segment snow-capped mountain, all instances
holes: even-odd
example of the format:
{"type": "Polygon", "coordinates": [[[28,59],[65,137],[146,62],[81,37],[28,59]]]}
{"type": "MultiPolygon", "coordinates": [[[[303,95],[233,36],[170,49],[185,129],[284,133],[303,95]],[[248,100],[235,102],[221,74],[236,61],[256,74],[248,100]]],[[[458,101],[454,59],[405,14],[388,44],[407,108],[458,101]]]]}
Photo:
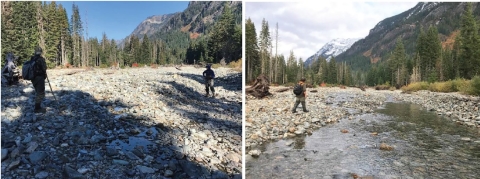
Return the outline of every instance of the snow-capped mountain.
{"type": "Polygon", "coordinates": [[[326,58],[328,62],[330,60],[332,56],[334,57],[342,53],[352,46],[355,42],[359,40],[361,38],[351,38],[343,39],[337,38],[327,43],[316,53],[308,58],[305,62],[305,66],[309,66],[314,60],[318,59],[319,56],[326,58]]]}

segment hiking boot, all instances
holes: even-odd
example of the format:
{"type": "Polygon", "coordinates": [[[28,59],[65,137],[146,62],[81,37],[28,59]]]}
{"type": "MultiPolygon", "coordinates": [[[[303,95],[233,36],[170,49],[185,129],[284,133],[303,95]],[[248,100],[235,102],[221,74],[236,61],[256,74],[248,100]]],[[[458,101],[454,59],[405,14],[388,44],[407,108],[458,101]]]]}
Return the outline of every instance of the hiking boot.
{"type": "Polygon", "coordinates": [[[212,93],[212,97],[215,97],[215,93],[212,93]]]}
{"type": "Polygon", "coordinates": [[[296,111],[292,111],[292,113],[296,113],[296,111]]]}
{"type": "Polygon", "coordinates": [[[208,97],[209,96],[208,92],[206,95],[205,93],[205,97],[208,97]]]}
{"type": "Polygon", "coordinates": [[[308,110],[304,110],[303,112],[310,112],[308,110]]]}
{"type": "Polygon", "coordinates": [[[41,108],[41,107],[40,103],[36,104],[35,103],[34,113],[45,113],[46,111],[46,109],[45,108],[41,108]]]}

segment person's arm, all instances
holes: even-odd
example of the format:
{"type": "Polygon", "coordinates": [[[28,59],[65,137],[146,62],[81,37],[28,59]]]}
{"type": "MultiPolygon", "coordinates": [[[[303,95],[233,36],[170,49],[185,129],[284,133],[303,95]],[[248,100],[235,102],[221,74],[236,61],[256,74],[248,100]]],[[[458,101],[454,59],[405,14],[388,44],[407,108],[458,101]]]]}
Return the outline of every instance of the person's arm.
{"type": "Polygon", "coordinates": [[[215,78],[215,74],[213,70],[212,71],[212,79],[215,78]]]}
{"type": "Polygon", "coordinates": [[[304,92],[304,96],[307,97],[306,88],[306,82],[303,87],[304,92]]]}
{"type": "Polygon", "coordinates": [[[46,79],[47,75],[46,71],[47,69],[46,60],[42,57],[41,63],[42,69],[44,73],[46,79]]]}

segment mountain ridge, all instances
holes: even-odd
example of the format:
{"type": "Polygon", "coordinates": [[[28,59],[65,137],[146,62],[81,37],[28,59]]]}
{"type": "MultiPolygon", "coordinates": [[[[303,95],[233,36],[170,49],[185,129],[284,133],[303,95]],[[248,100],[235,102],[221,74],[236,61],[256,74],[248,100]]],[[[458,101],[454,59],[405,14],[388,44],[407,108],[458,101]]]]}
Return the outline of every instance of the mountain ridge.
{"type": "Polygon", "coordinates": [[[305,60],[304,65],[307,66],[311,65],[314,61],[318,59],[318,57],[326,58],[328,62],[332,57],[334,57],[342,53],[348,49],[352,45],[357,41],[361,39],[362,38],[337,38],[328,42],[314,54],[305,60]]]}

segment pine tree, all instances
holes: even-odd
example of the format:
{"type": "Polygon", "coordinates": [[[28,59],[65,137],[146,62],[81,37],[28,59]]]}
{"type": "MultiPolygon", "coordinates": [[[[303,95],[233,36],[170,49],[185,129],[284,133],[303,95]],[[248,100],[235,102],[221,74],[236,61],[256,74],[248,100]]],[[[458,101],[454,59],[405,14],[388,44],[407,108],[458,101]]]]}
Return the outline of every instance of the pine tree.
{"type": "Polygon", "coordinates": [[[259,68],[260,65],[258,55],[259,57],[257,38],[257,36],[254,24],[250,18],[249,17],[246,21],[245,28],[245,52],[246,56],[245,61],[247,70],[246,71],[246,83],[255,79],[259,74],[258,72],[259,72],[261,67],[259,68]]]}
{"type": "Polygon", "coordinates": [[[462,17],[461,21],[460,36],[461,45],[460,46],[459,67],[460,77],[463,77],[469,79],[473,78],[476,74],[480,73],[480,68],[478,64],[480,64],[480,42],[478,33],[478,29],[475,18],[474,18],[472,10],[472,4],[468,2],[465,12],[462,17]]]}
{"type": "Polygon", "coordinates": [[[270,34],[268,22],[264,18],[262,21],[262,28],[260,32],[260,38],[259,36],[260,41],[260,45],[261,63],[261,74],[267,74],[267,59],[269,59],[268,54],[268,49],[270,48],[271,44],[270,34]]]}

